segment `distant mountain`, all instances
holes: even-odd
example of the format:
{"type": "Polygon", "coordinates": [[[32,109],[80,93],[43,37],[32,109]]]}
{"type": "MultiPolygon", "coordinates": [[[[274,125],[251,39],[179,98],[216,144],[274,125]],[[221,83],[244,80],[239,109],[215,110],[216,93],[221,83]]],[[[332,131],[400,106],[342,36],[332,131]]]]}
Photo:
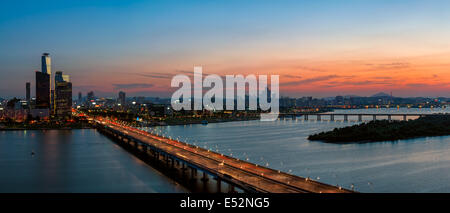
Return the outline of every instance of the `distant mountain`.
{"type": "Polygon", "coordinates": [[[388,97],[392,96],[386,93],[381,92],[376,94],[375,94],[370,97],[388,97]]]}

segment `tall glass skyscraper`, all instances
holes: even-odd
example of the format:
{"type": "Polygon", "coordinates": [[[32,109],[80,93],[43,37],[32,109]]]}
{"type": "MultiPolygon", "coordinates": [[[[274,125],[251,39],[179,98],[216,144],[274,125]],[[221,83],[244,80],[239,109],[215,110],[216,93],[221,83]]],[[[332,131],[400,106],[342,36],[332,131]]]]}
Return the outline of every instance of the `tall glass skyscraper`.
{"type": "Polygon", "coordinates": [[[42,57],[41,58],[41,68],[42,68],[41,72],[36,72],[36,108],[41,109],[48,109],[53,108],[52,105],[52,100],[53,96],[52,91],[51,68],[51,59],[48,53],[43,53],[42,57]]]}
{"type": "Polygon", "coordinates": [[[41,68],[43,73],[47,73],[47,74],[51,75],[51,59],[49,55],[49,53],[43,53],[42,57],[41,58],[41,64],[42,68],[41,68]]]}

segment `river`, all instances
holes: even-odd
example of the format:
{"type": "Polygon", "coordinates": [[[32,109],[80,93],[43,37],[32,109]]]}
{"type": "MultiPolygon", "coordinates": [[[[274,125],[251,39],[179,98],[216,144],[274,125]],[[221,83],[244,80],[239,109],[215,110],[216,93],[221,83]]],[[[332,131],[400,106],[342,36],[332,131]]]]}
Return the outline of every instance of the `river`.
{"type": "MultiPolygon", "coordinates": [[[[308,135],[335,128],[356,124],[357,117],[349,117],[350,122],[344,122],[336,116],[336,121],[331,121],[324,115],[321,121],[315,121],[315,116],[310,116],[310,121],[304,121],[301,117],[295,120],[287,119],[270,122],[264,121],[252,121],[217,123],[212,123],[205,125],[168,126],[145,129],[167,136],[180,139],[180,140],[255,163],[304,177],[309,177],[325,183],[351,188],[363,192],[450,192],[450,136],[421,138],[391,142],[384,142],[360,144],[331,144],[306,140],[308,135]]],[[[371,109],[337,110],[333,113],[408,113],[408,114],[450,112],[449,108],[443,109],[422,109],[393,108],[389,109],[371,109]]],[[[373,117],[365,117],[364,120],[371,120],[373,117]]],[[[393,119],[402,119],[403,117],[393,117],[393,119]]]]}
{"type": "Polygon", "coordinates": [[[27,193],[41,192],[73,193],[106,193],[113,192],[122,193],[187,192],[187,190],[123,149],[93,129],[82,129],[84,130],[12,131],[0,131],[0,192],[17,193],[22,192],[27,193]]]}
{"type": "MultiPolygon", "coordinates": [[[[382,142],[362,144],[330,144],[319,142],[312,142],[307,140],[308,135],[358,123],[356,117],[349,117],[349,123],[336,116],[336,121],[331,121],[324,115],[321,121],[315,121],[315,116],[311,116],[309,121],[305,121],[301,118],[279,120],[271,122],[263,121],[252,121],[217,123],[205,125],[165,126],[145,129],[203,147],[255,163],[304,177],[309,177],[322,182],[354,189],[363,192],[450,192],[450,136],[421,138],[391,142],[382,142]]],[[[17,131],[0,131],[0,192],[188,192],[185,188],[176,183],[135,157],[95,130],[83,130],[17,131]]],[[[338,110],[334,113],[427,113],[450,112],[449,108],[444,109],[372,109],[338,110]]],[[[372,120],[370,116],[363,120],[372,120]]]]}

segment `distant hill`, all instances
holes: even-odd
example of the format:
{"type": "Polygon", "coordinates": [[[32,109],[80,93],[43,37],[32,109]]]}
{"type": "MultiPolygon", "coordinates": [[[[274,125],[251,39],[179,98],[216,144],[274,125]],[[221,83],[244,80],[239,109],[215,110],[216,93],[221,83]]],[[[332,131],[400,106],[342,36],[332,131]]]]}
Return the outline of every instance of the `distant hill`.
{"type": "Polygon", "coordinates": [[[390,95],[386,93],[381,92],[376,94],[375,94],[370,97],[390,97],[390,95]]]}

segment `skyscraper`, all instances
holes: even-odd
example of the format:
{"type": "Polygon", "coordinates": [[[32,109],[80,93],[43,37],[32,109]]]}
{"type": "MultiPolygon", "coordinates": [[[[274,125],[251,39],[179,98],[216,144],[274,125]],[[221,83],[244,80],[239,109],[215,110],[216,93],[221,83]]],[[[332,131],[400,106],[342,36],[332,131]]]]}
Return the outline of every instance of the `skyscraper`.
{"type": "Polygon", "coordinates": [[[53,104],[54,96],[54,92],[52,84],[51,67],[51,59],[49,55],[49,53],[43,53],[41,57],[41,74],[36,74],[36,106],[40,108],[46,108],[51,109],[52,112],[54,112],[54,102],[53,104]],[[48,95],[44,94],[45,93],[44,89],[48,89],[47,90],[48,95]],[[40,97],[40,101],[38,101],[38,94],[40,97]],[[48,83],[43,81],[47,81],[48,78],[48,83]],[[39,86],[38,83],[38,79],[39,81],[39,86]],[[47,107],[47,103],[48,101],[48,105],[47,107]],[[40,104],[37,103],[39,102],[40,104]]]}
{"type": "Polygon", "coordinates": [[[53,88],[52,83],[51,63],[51,59],[49,55],[49,53],[43,53],[42,57],[41,58],[41,69],[42,73],[45,73],[49,75],[50,77],[50,84],[49,91],[50,93],[53,88]]]}
{"type": "Polygon", "coordinates": [[[42,68],[41,68],[43,73],[47,73],[47,74],[51,75],[51,59],[49,55],[49,53],[43,53],[42,57],[41,58],[41,64],[42,68]]]}
{"type": "Polygon", "coordinates": [[[54,113],[56,117],[61,118],[69,118],[71,117],[72,107],[72,84],[69,80],[69,76],[67,75],[63,75],[61,71],[57,71],[55,74],[55,89],[54,102],[55,108],[54,113]]]}
{"type": "Polygon", "coordinates": [[[26,100],[29,104],[31,96],[30,95],[30,82],[26,82],[26,100]]]}
{"type": "Polygon", "coordinates": [[[50,75],[46,73],[42,72],[36,71],[36,99],[36,108],[39,109],[49,109],[50,107],[50,97],[51,99],[50,90],[50,75]]]}

